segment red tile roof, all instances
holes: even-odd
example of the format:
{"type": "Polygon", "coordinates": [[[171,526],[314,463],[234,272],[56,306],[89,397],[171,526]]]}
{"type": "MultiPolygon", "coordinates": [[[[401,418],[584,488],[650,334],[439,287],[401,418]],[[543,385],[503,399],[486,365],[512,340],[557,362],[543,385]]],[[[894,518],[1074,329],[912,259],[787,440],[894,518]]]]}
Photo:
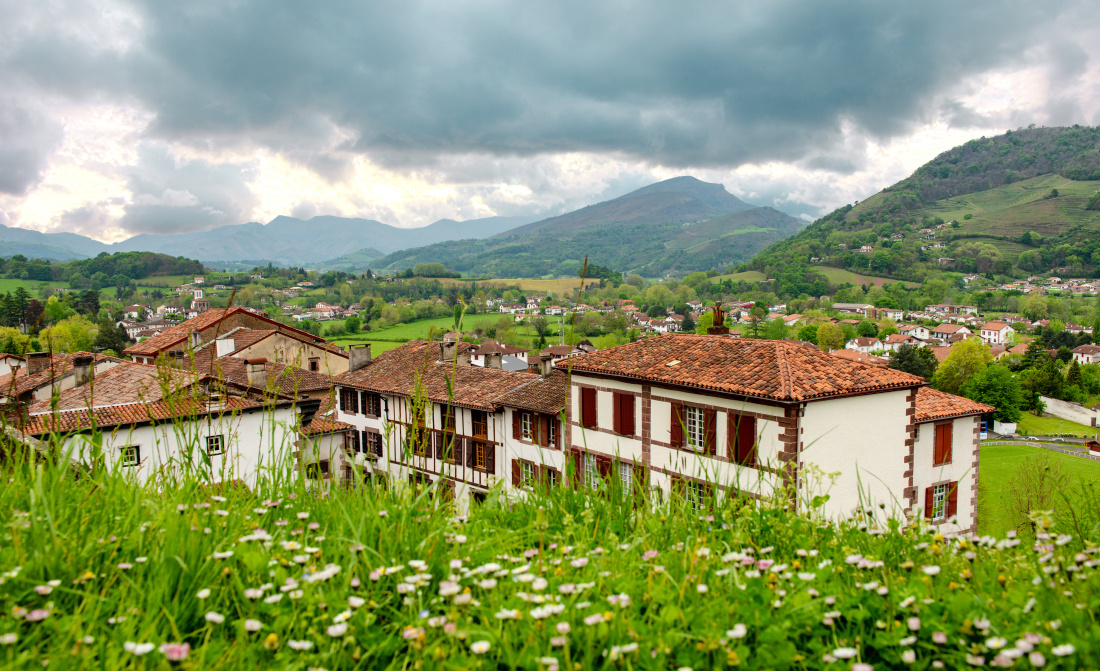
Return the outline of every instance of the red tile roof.
{"type": "Polygon", "coordinates": [[[994,407],[927,387],[922,387],[917,391],[915,421],[919,423],[936,420],[989,413],[995,411],[994,407]]]}
{"type": "MultiPolygon", "coordinates": [[[[441,403],[451,403],[458,406],[495,411],[500,405],[497,399],[504,394],[532,381],[531,374],[440,361],[439,342],[413,341],[381,354],[359,370],[340,374],[333,378],[333,384],[409,397],[420,382],[428,399],[441,403]]],[[[458,352],[468,351],[471,346],[465,343],[457,343],[458,352]]]]}
{"type": "Polygon", "coordinates": [[[331,352],[344,354],[335,346],[325,342],[319,337],[277,322],[245,308],[238,306],[232,308],[208,310],[193,318],[180,323],[149,339],[128,347],[123,353],[131,355],[155,356],[161,352],[185,340],[191,331],[201,331],[216,325],[226,317],[242,312],[253,318],[274,326],[288,335],[323,348],[331,352]]]}
{"type": "Polygon", "coordinates": [[[222,406],[212,410],[201,400],[171,400],[152,403],[132,403],[80,410],[50,411],[42,414],[29,416],[22,430],[29,435],[40,435],[48,433],[66,433],[88,429],[94,426],[101,428],[150,422],[168,422],[179,418],[186,419],[238,412],[263,406],[262,402],[236,397],[229,397],[222,406]]]}
{"type": "Polygon", "coordinates": [[[301,428],[301,433],[308,435],[319,435],[350,430],[355,430],[355,426],[335,420],[334,414],[335,404],[334,405],[335,394],[331,392],[322,399],[318,409],[309,426],[301,428]]]}
{"type": "Polygon", "coordinates": [[[856,350],[841,349],[830,352],[832,356],[869,365],[880,366],[886,366],[886,362],[880,358],[876,356],[856,350]]]}
{"type": "MultiPolygon", "coordinates": [[[[174,369],[124,362],[97,375],[88,383],[64,391],[58,396],[56,408],[60,410],[77,410],[95,407],[144,402],[158,402],[167,398],[178,397],[181,391],[201,380],[202,376],[174,369]]],[[[31,406],[28,411],[33,414],[51,411],[53,399],[44,399],[31,406]]]]}
{"type": "Polygon", "coordinates": [[[518,408],[546,414],[557,414],[565,409],[568,389],[568,376],[563,370],[555,369],[545,379],[538,375],[527,375],[530,381],[524,385],[500,396],[497,400],[499,405],[518,408]]]}
{"type": "Polygon", "coordinates": [[[50,365],[32,375],[28,375],[28,367],[24,365],[14,372],[10,372],[0,376],[0,397],[6,397],[18,398],[24,394],[49,385],[56,379],[62,378],[72,372],[72,360],[77,357],[94,357],[96,362],[109,361],[116,363],[129,363],[121,359],[97,353],[81,352],[77,352],[69,354],[53,354],[50,365]]]}
{"type": "Polygon", "coordinates": [[[816,350],[783,341],[739,339],[725,337],[684,334],[668,334],[568,359],[568,365],[577,373],[587,372],[788,402],[795,402],[851,394],[917,387],[925,384],[924,379],[900,371],[847,361],[816,350]]]}
{"type": "Polygon", "coordinates": [[[1008,323],[1000,321],[991,321],[981,326],[981,330],[986,330],[999,331],[1010,326],[1008,323]]]}

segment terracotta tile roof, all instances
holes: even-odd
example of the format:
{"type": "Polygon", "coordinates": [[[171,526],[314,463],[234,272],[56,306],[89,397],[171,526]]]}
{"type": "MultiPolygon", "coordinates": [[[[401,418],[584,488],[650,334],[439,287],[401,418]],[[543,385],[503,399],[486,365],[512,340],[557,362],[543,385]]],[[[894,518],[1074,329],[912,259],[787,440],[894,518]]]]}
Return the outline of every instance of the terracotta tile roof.
{"type": "Polygon", "coordinates": [[[922,387],[917,391],[915,421],[919,423],[935,420],[989,413],[995,411],[994,407],[927,387],[922,387]]]}
{"type": "Polygon", "coordinates": [[[951,349],[950,347],[930,347],[936,359],[941,363],[950,355],[951,349]]]}
{"type": "Polygon", "coordinates": [[[886,344],[890,344],[903,343],[910,341],[912,337],[908,335],[900,333],[895,334],[891,334],[886,337],[885,342],[886,344]]]}
{"type": "Polygon", "coordinates": [[[886,362],[877,356],[855,350],[840,349],[829,353],[836,357],[869,365],[880,366],[886,366],[886,362]]]}
{"type": "Polygon", "coordinates": [[[858,346],[865,347],[873,346],[879,342],[877,338],[869,337],[857,337],[853,339],[854,343],[858,346]]]}
{"type": "Polygon", "coordinates": [[[154,356],[166,349],[185,340],[191,331],[202,331],[215,325],[223,319],[232,315],[243,312],[253,318],[276,327],[287,335],[325,349],[331,352],[347,356],[339,347],[326,342],[321,338],[292,327],[279,323],[245,308],[239,306],[231,308],[208,310],[193,318],[177,324],[155,336],[127,348],[124,353],[130,355],[147,355],[154,356]]]}
{"type": "Polygon", "coordinates": [[[32,375],[28,375],[28,367],[24,365],[14,373],[10,372],[0,376],[0,397],[7,397],[18,398],[24,394],[49,385],[56,379],[62,378],[72,372],[72,360],[76,357],[93,357],[96,362],[109,361],[116,363],[130,363],[121,359],[97,353],[81,352],[77,352],[70,354],[53,354],[50,365],[32,375]]]}
{"type": "Polygon", "coordinates": [[[310,424],[300,430],[302,434],[309,435],[319,435],[350,430],[355,430],[355,426],[334,419],[335,399],[335,394],[331,392],[322,399],[319,407],[310,424]]]}
{"type": "Polygon", "coordinates": [[[68,433],[91,428],[93,421],[96,427],[102,428],[150,422],[166,422],[179,418],[188,419],[263,407],[262,402],[236,397],[228,397],[223,406],[211,411],[201,399],[169,400],[152,403],[132,403],[88,409],[51,412],[29,416],[22,429],[26,434],[39,435],[50,433],[68,433]]]}
{"type": "MultiPolygon", "coordinates": [[[[113,368],[96,374],[89,383],[63,391],[58,397],[56,409],[61,410],[77,410],[95,407],[144,402],[157,402],[174,397],[178,398],[181,391],[201,380],[202,376],[174,369],[123,362],[113,368]]],[[[27,411],[32,414],[51,411],[52,399],[45,399],[34,404],[27,411]]]]}
{"type": "Polygon", "coordinates": [[[783,341],[757,340],[685,334],[668,334],[568,359],[573,371],[597,373],[774,400],[794,402],[848,394],[907,388],[925,385],[922,378],[898,371],[844,360],[819,351],[783,341]]]}
{"type": "MultiPolygon", "coordinates": [[[[197,374],[209,376],[251,390],[248,380],[246,359],[242,357],[226,356],[215,359],[216,350],[212,345],[183,358],[183,370],[197,374]]],[[[266,389],[275,389],[281,396],[296,397],[304,393],[330,388],[332,384],[328,376],[322,373],[307,371],[278,362],[267,361],[265,367],[266,389]]]]}
{"type": "MultiPolygon", "coordinates": [[[[1087,354],[1089,355],[1100,354],[1100,346],[1096,345],[1081,345],[1072,350],[1073,353],[1078,354],[1087,354]]],[[[1017,347],[1024,347],[1023,344],[1017,347]]]]}
{"type": "MultiPolygon", "coordinates": [[[[231,353],[235,353],[252,346],[272,335],[278,332],[273,329],[252,329],[244,327],[239,327],[223,335],[219,336],[219,339],[232,339],[234,348],[231,353]]],[[[212,348],[216,347],[213,340],[204,344],[203,348],[212,348]]]]}
{"type": "Polygon", "coordinates": [[[936,333],[947,333],[954,334],[967,327],[956,324],[940,324],[930,331],[936,333]]]}
{"type": "Polygon", "coordinates": [[[546,377],[527,375],[530,381],[524,385],[500,396],[497,400],[499,405],[524,409],[546,414],[558,414],[565,408],[568,389],[568,376],[563,370],[555,369],[546,377]]]}
{"type": "MultiPolygon", "coordinates": [[[[531,374],[441,361],[437,342],[411,341],[404,345],[381,354],[358,371],[342,373],[333,378],[333,384],[404,396],[408,397],[413,392],[418,376],[422,381],[424,392],[431,401],[442,403],[449,402],[459,406],[495,411],[499,404],[496,398],[531,381],[531,374]],[[453,387],[453,399],[448,392],[449,387],[453,387]]],[[[472,347],[465,343],[458,343],[458,352],[467,351],[472,347]]]]}
{"type": "Polygon", "coordinates": [[[981,330],[986,330],[999,331],[1009,326],[1009,324],[1005,322],[1001,321],[991,321],[981,326],[981,330]]]}

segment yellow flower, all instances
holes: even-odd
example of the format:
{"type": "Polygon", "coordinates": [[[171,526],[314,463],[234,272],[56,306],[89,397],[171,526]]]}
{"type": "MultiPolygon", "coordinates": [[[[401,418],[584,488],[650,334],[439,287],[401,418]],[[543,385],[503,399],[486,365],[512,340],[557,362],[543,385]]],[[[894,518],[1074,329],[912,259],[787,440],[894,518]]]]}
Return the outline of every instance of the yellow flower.
{"type": "Polygon", "coordinates": [[[276,650],[279,646],[279,640],[277,634],[271,633],[263,640],[263,647],[268,650],[276,650]]]}

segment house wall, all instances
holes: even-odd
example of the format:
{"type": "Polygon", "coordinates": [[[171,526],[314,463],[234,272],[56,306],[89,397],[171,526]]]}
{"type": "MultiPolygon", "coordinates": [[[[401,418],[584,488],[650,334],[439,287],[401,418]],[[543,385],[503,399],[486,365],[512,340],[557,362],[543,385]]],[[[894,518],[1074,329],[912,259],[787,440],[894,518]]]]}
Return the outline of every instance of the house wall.
{"type": "MultiPolygon", "coordinates": [[[[297,411],[289,406],[280,408],[234,414],[217,415],[162,424],[119,428],[102,431],[103,454],[107,465],[144,483],[159,473],[183,473],[188,462],[191,468],[206,472],[214,483],[241,480],[253,487],[260,478],[285,477],[291,472],[291,454],[297,427],[297,411]],[[120,466],[121,447],[139,445],[141,462],[138,466],[120,466]],[[223,438],[223,455],[205,458],[206,437],[220,434],[223,438]]],[[[88,433],[80,433],[64,441],[64,449],[72,451],[73,458],[89,463],[96,451],[88,433]]]]}
{"type": "Polygon", "coordinates": [[[913,406],[916,391],[902,390],[806,403],[800,422],[799,449],[799,496],[804,499],[826,493],[830,497],[821,510],[830,518],[848,517],[861,506],[885,504],[885,513],[901,514],[910,504],[906,497],[909,448],[907,442],[912,415],[908,412],[913,406]],[[828,477],[816,477],[805,469],[812,464],[825,474],[838,473],[830,486],[828,477]]]}
{"type": "Polygon", "coordinates": [[[914,484],[917,496],[917,505],[912,514],[924,515],[925,493],[927,488],[939,483],[958,482],[957,514],[955,518],[932,522],[946,535],[977,530],[977,503],[980,416],[969,416],[946,421],[952,424],[952,459],[948,464],[934,465],[934,442],[936,425],[945,422],[927,422],[917,425],[914,455],[914,484]]]}
{"type": "Polygon", "coordinates": [[[330,376],[348,371],[348,357],[280,333],[276,333],[235,354],[235,356],[246,358],[263,357],[271,361],[282,363],[304,370],[309,370],[309,360],[315,357],[319,358],[320,372],[330,376]]]}

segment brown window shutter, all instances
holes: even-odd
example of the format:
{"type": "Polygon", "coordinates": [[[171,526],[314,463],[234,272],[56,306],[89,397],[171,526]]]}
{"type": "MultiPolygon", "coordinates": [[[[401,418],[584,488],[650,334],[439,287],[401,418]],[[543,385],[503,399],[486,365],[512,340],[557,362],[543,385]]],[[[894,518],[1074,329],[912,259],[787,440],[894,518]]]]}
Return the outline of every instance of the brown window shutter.
{"type": "Polygon", "coordinates": [[[516,440],[521,439],[520,411],[515,409],[511,410],[512,420],[512,438],[516,440]]]}
{"type": "Polygon", "coordinates": [[[464,451],[464,439],[455,437],[453,439],[453,461],[457,464],[463,463],[464,451]]]}
{"type": "Polygon", "coordinates": [[[622,433],[622,409],[621,405],[622,395],[618,392],[613,392],[613,402],[612,406],[613,410],[613,429],[615,433],[620,434],[622,433]]]}
{"type": "Polygon", "coordinates": [[[622,432],[624,435],[635,436],[635,397],[631,394],[622,394],[621,402],[622,404],[622,432]]]}
{"type": "Polygon", "coordinates": [[[598,424],[596,414],[597,407],[596,398],[596,390],[591,388],[582,388],[581,393],[581,398],[582,426],[589,428],[595,428],[598,424]]]}
{"type": "Polygon", "coordinates": [[[949,489],[947,504],[947,517],[951,517],[957,515],[958,491],[958,482],[952,482],[948,485],[949,489]]]}
{"type": "Polygon", "coordinates": [[[517,459],[512,459],[511,463],[512,479],[512,485],[515,489],[522,485],[522,473],[519,460],[517,459]]]}
{"type": "MultiPolygon", "coordinates": [[[[476,467],[476,445],[472,442],[466,445],[465,456],[465,463],[467,467],[472,468],[476,467]]],[[[457,446],[462,439],[456,437],[455,441],[457,446]]]]}
{"type": "Polygon", "coordinates": [[[671,406],[670,431],[670,444],[674,447],[682,447],[683,443],[683,407],[681,403],[675,402],[671,406]]]}
{"type": "Polygon", "coordinates": [[[609,478],[611,475],[612,462],[609,457],[601,456],[597,456],[597,466],[599,474],[603,478],[609,478]]]}
{"type": "Polygon", "coordinates": [[[365,392],[357,392],[360,409],[361,414],[368,414],[367,402],[367,398],[369,394],[365,392]]]}
{"type": "Polygon", "coordinates": [[[555,443],[554,447],[558,449],[563,449],[564,445],[564,437],[562,431],[561,421],[556,417],[551,418],[554,428],[555,443]]]}
{"type": "Polygon", "coordinates": [[[583,474],[583,458],[582,453],[579,449],[573,451],[572,455],[573,467],[572,476],[573,484],[576,489],[581,489],[584,481],[583,474]]]}
{"type": "Polygon", "coordinates": [[[486,462],[486,470],[491,474],[496,474],[495,463],[495,450],[496,446],[492,444],[486,444],[485,450],[486,462]]]}
{"type": "Polygon", "coordinates": [[[713,457],[716,453],[716,422],[717,412],[713,409],[709,409],[704,412],[705,444],[705,448],[707,453],[713,457]]]}
{"type": "Polygon", "coordinates": [[[924,517],[930,520],[933,516],[933,505],[934,488],[930,487],[926,488],[924,517]]]}
{"type": "Polygon", "coordinates": [[[943,463],[948,463],[952,462],[953,437],[952,424],[949,423],[944,425],[944,445],[942,453],[943,455],[943,463]]]}

